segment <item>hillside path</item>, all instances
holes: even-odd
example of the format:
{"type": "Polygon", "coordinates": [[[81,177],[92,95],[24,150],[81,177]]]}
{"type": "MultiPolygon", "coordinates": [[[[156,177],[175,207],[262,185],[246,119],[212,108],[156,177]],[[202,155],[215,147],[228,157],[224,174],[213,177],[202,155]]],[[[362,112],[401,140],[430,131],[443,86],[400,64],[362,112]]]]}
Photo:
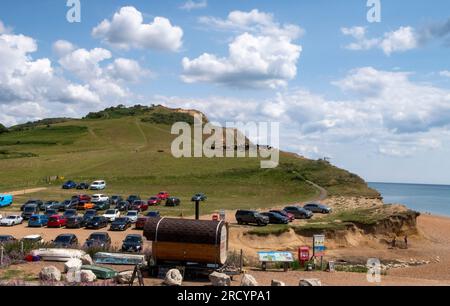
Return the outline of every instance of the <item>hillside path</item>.
{"type": "Polygon", "coordinates": [[[15,196],[28,194],[33,193],[34,193],[38,192],[43,191],[48,189],[46,187],[40,188],[27,189],[10,192],[6,192],[2,194],[7,194],[15,196]]]}
{"type": "Polygon", "coordinates": [[[328,191],[324,188],[318,185],[311,181],[307,180],[306,182],[318,189],[320,192],[320,193],[317,199],[315,200],[320,201],[321,201],[325,200],[328,196],[328,191]]]}

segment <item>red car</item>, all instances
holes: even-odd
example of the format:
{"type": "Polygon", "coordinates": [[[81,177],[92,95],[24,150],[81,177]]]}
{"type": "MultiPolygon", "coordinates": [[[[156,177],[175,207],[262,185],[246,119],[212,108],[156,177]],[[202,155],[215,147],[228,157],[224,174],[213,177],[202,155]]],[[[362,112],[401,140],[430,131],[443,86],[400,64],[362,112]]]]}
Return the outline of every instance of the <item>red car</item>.
{"type": "Polygon", "coordinates": [[[136,224],[135,225],[135,229],[139,230],[143,230],[147,221],[148,221],[149,217],[139,217],[137,220],[136,224]]]}
{"type": "Polygon", "coordinates": [[[78,198],[79,201],[88,202],[92,201],[91,200],[91,196],[87,195],[79,195],[78,198]]]}
{"type": "Polygon", "coordinates": [[[170,196],[168,192],[163,191],[161,192],[156,196],[161,200],[162,201],[163,201],[167,200],[170,196]]]}
{"type": "Polygon", "coordinates": [[[67,220],[64,216],[58,215],[54,215],[50,217],[47,226],[49,228],[60,228],[66,226],[67,220]]]}
{"type": "Polygon", "coordinates": [[[158,197],[153,197],[149,198],[148,202],[147,202],[149,206],[153,206],[160,205],[161,203],[161,199],[158,197]]]}
{"type": "Polygon", "coordinates": [[[144,201],[140,200],[138,200],[133,202],[129,210],[133,210],[141,212],[144,211],[148,210],[149,206],[149,204],[144,201]]]}

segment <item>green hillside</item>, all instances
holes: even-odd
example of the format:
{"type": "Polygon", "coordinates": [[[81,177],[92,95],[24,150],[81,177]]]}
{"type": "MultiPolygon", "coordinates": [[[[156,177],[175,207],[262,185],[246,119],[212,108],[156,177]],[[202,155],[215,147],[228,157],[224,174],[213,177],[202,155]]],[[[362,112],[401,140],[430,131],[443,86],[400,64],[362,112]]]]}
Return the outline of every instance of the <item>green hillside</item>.
{"type": "MultiPolygon", "coordinates": [[[[188,158],[177,159],[171,156],[170,147],[175,135],[171,135],[170,129],[172,121],[191,120],[187,113],[156,106],[148,107],[139,106],[131,108],[119,107],[88,115],[83,120],[67,119],[46,120],[10,128],[9,132],[0,134],[0,167],[2,175],[0,182],[0,193],[34,187],[50,187],[47,191],[31,195],[46,200],[63,200],[70,197],[75,191],[61,191],[59,181],[48,182],[48,178],[57,176],[78,181],[107,180],[108,188],[104,193],[124,195],[138,194],[146,198],[162,190],[166,190],[182,199],[183,205],[179,208],[166,211],[171,214],[191,214],[194,208],[189,199],[195,192],[205,192],[210,200],[204,204],[204,213],[223,209],[267,207],[311,199],[317,196],[318,191],[304,180],[310,180],[324,187],[333,195],[349,195],[378,196],[377,192],[368,188],[361,178],[322,161],[307,160],[288,153],[281,153],[280,167],[273,169],[260,169],[259,159],[239,158],[202,159],[188,158]]],[[[15,205],[19,204],[29,196],[18,196],[15,205]]]]}

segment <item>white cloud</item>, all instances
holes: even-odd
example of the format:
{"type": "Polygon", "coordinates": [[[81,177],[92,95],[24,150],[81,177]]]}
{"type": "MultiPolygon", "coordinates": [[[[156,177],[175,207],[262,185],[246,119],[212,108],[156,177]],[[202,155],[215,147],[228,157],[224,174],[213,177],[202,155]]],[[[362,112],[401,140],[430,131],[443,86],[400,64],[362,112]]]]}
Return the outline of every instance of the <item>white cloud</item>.
{"type": "Polygon", "coordinates": [[[134,60],[123,58],[116,58],[114,62],[107,67],[108,72],[111,77],[115,79],[131,82],[138,82],[143,77],[147,76],[150,72],[146,70],[141,68],[138,62],[134,60]]]}
{"type": "Polygon", "coordinates": [[[197,1],[189,0],[184,3],[184,4],[180,6],[180,9],[188,11],[205,8],[209,5],[208,4],[207,0],[201,0],[197,1]]]}
{"type": "Polygon", "coordinates": [[[96,48],[91,50],[82,49],[78,49],[71,52],[67,54],[59,60],[60,65],[65,69],[73,73],[82,80],[88,80],[96,78],[101,77],[103,72],[100,67],[99,63],[105,60],[113,58],[110,51],[102,48],[96,48]]]}
{"type": "Polygon", "coordinates": [[[300,30],[297,26],[289,25],[281,26],[273,21],[272,15],[254,10],[250,12],[235,11],[230,13],[227,20],[220,20],[209,17],[201,19],[203,23],[208,23],[222,29],[244,31],[248,28],[253,28],[253,32],[245,32],[236,36],[230,44],[228,57],[222,57],[212,54],[206,53],[192,60],[186,57],[182,60],[183,70],[182,80],[188,83],[207,82],[239,87],[267,87],[276,88],[282,86],[286,86],[288,81],[294,79],[297,74],[297,63],[300,57],[302,47],[293,43],[293,39],[298,38],[300,30]]]}
{"type": "Polygon", "coordinates": [[[445,77],[449,77],[450,79],[450,71],[444,70],[445,71],[441,71],[439,74],[440,76],[445,77]]]}
{"type": "Polygon", "coordinates": [[[115,13],[111,21],[106,19],[92,30],[92,35],[96,38],[102,39],[105,42],[114,46],[125,49],[135,48],[144,49],[150,49],[166,51],[176,51],[180,49],[182,45],[183,30],[179,27],[172,25],[169,19],[162,17],[155,17],[152,23],[144,23],[143,14],[134,7],[129,6],[127,7],[122,7],[119,11],[115,13]]]}
{"type": "Polygon", "coordinates": [[[375,48],[379,48],[387,55],[398,52],[403,52],[417,48],[419,44],[419,37],[415,30],[411,27],[400,27],[398,30],[385,33],[382,37],[374,38],[367,38],[367,29],[364,27],[360,27],[347,28],[341,28],[341,31],[344,35],[353,37],[356,41],[349,44],[345,47],[350,50],[369,50],[375,48]]]}
{"type": "Polygon", "coordinates": [[[65,40],[59,40],[54,43],[52,48],[54,53],[59,57],[62,57],[72,52],[75,48],[75,47],[72,43],[65,40]]]}

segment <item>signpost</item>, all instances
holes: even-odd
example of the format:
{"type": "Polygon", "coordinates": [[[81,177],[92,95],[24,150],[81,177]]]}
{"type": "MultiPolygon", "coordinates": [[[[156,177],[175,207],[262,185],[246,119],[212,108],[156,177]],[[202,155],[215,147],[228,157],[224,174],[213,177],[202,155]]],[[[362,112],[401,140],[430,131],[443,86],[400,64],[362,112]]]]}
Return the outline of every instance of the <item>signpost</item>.
{"type": "Polygon", "coordinates": [[[323,267],[323,258],[325,255],[325,249],[326,251],[325,242],[325,235],[314,235],[313,240],[313,257],[316,258],[320,257],[321,261],[321,270],[323,267]]]}
{"type": "Polygon", "coordinates": [[[291,252],[258,252],[259,260],[262,264],[262,270],[265,271],[267,266],[267,263],[283,263],[284,265],[284,271],[286,272],[288,269],[290,263],[294,262],[294,258],[291,252]]]}

